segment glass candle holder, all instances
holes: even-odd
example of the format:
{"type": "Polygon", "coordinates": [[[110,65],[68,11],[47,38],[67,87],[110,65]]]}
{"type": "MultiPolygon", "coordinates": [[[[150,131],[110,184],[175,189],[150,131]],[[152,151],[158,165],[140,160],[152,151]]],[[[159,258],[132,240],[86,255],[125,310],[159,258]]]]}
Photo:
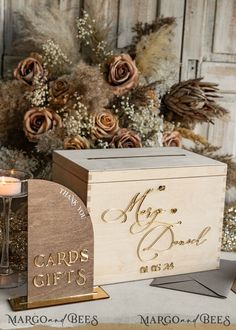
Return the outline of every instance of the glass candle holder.
{"type": "Polygon", "coordinates": [[[2,240],[1,256],[0,267],[0,288],[6,288],[15,287],[21,284],[21,279],[19,273],[12,270],[10,266],[9,252],[10,234],[10,220],[12,200],[18,198],[28,197],[27,196],[28,191],[27,187],[28,187],[27,183],[30,178],[32,178],[32,174],[27,172],[16,170],[15,169],[7,170],[0,169],[0,197],[2,200],[2,240]]]}

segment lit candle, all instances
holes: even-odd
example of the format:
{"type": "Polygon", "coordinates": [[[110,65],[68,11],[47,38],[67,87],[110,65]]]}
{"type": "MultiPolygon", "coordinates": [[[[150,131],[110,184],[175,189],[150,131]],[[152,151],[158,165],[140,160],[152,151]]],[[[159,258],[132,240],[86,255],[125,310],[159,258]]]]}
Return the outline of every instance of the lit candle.
{"type": "Polygon", "coordinates": [[[21,183],[19,179],[12,177],[7,177],[4,176],[0,177],[0,196],[13,196],[19,194],[21,191],[21,183]]]}

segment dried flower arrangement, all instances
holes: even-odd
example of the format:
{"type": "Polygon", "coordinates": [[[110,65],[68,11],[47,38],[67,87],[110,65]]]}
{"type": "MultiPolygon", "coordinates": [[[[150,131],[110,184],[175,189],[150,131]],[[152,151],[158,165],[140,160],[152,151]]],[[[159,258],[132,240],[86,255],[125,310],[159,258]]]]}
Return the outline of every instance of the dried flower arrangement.
{"type": "MultiPolygon", "coordinates": [[[[217,84],[205,82],[200,78],[173,84],[177,79],[176,75],[178,64],[171,50],[171,42],[175,25],[175,18],[159,18],[150,24],[140,22],[133,28],[134,34],[132,45],[124,50],[113,49],[108,40],[109,27],[101,25],[100,20],[91,18],[86,12],[76,22],[77,32],[71,25],[55,8],[41,14],[40,9],[32,21],[30,9],[19,15],[22,37],[15,47],[29,49],[29,56],[20,61],[14,72],[14,79],[0,83],[0,167],[13,167],[30,169],[37,178],[49,178],[51,170],[51,154],[54,149],[121,148],[167,146],[186,147],[186,141],[192,141],[194,151],[226,162],[229,166],[227,185],[229,189],[236,187],[235,165],[229,155],[221,156],[216,155],[218,148],[211,146],[205,138],[194,133],[195,124],[205,122],[213,123],[215,118],[226,116],[227,111],[216,102],[218,95],[217,84]]],[[[223,248],[230,250],[236,249],[227,243],[223,248]]],[[[25,245],[17,240],[23,250],[25,245]]]]}

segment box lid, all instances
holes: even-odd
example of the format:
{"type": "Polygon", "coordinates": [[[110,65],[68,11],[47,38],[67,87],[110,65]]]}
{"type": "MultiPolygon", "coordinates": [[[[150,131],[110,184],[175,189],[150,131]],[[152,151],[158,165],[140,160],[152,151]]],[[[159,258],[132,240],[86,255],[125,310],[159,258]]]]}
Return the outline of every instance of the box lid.
{"type": "Polygon", "coordinates": [[[199,176],[213,176],[226,175],[227,169],[226,164],[220,162],[207,157],[190,152],[180,148],[170,147],[162,147],[160,148],[144,148],[122,149],[99,149],[77,150],[66,150],[54,151],[53,156],[53,162],[85,181],[92,183],[122,181],[145,180],[167,178],[194,177],[199,176]]]}

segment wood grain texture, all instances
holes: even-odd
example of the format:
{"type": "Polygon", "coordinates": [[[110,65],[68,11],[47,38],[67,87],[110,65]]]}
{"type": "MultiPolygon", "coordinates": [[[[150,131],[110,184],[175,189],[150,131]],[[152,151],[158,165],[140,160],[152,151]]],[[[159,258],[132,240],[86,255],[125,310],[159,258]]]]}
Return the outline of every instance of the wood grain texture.
{"type": "Polygon", "coordinates": [[[220,231],[222,225],[224,198],[224,188],[225,180],[221,177],[175,179],[167,179],[147,181],[138,181],[119,183],[110,183],[98,185],[92,184],[90,192],[90,202],[86,205],[89,208],[95,231],[94,277],[96,285],[163,276],[213,269],[218,267],[220,231]],[[143,204],[140,211],[146,210],[151,206],[153,210],[159,208],[167,211],[160,214],[152,225],[147,225],[148,218],[140,216],[141,226],[137,224],[135,216],[135,208],[129,213],[126,222],[116,221],[112,223],[105,223],[102,219],[103,212],[108,209],[116,210],[125,210],[133,196],[138,193],[142,193],[160,185],[165,185],[167,189],[163,192],[155,192],[148,197],[143,204]],[[205,237],[207,241],[201,245],[171,246],[171,233],[163,234],[163,240],[155,241],[163,232],[167,223],[173,225],[172,229],[173,239],[185,241],[191,238],[196,238],[205,227],[211,227],[209,234],[205,237]],[[140,231],[132,235],[130,231],[135,222],[140,231]],[[166,263],[170,265],[173,261],[174,269],[164,269],[166,263]],[[175,215],[169,213],[171,208],[179,209],[175,215]],[[148,271],[144,273],[139,272],[142,267],[148,267],[148,271]],[[162,268],[158,271],[152,271],[157,264],[162,268]],[[206,211],[211,204],[211,213],[206,211]],[[153,248],[143,251],[153,244],[153,248]],[[142,260],[137,257],[140,252],[142,260]],[[182,225],[176,225],[180,220],[182,225]],[[102,258],[106,253],[106,258],[102,258]]]}
{"type": "Polygon", "coordinates": [[[85,0],[84,3],[84,9],[88,12],[89,12],[92,17],[100,17],[98,23],[100,24],[109,25],[108,39],[112,46],[112,47],[116,47],[117,45],[117,31],[118,27],[119,5],[119,1],[117,0],[85,0]]]}
{"type": "Polygon", "coordinates": [[[225,100],[221,101],[221,105],[228,109],[229,113],[228,117],[224,120],[217,119],[214,125],[209,125],[208,132],[208,138],[209,142],[213,144],[222,148],[221,152],[225,154],[231,154],[236,155],[236,132],[235,128],[236,126],[235,99],[235,95],[231,95],[229,94],[225,100]]]}
{"type": "MultiPolygon", "coordinates": [[[[35,4],[35,0],[8,0],[5,4],[5,39],[6,55],[15,55],[13,54],[12,53],[12,45],[18,36],[18,32],[17,15],[18,12],[23,11],[28,7],[33,9],[34,12],[35,4]]],[[[45,6],[51,6],[56,4],[58,2],[55,0],[52,1],[48,0],[41,0],[40,2],[40,6],[42,10],[46,10],[45,6]]]]}
{"type": "Polygon", "coordinates": [[[212,54],[214,56],[212,52],[213,46],[213,36],[216,23],[215,20],[216,4],[216,0],[211,0],[213,1],[207,1],[205,2],[204,11],[205,20],[204,21],[203,32],[201,40],[196,40],[196,42],[201,44],[203,55],[203,61],[208,61],[212,58],[212,54]]]}
{"type": "MultiPolygon", "coordinates": [[[[236,53],[232,54],[227,54],[223,52],[216,52],[214,48],[214,44],[218,44],[223,43],[223,45],[225,41],[229,40],[230,36],[229,34],[225,34],[222,38],[219,31],[217,31],[219,22],[219,16],[221,22],[224,21],[223,25],[227,25],[230,18],[228,14],[224,16],[223,9],[219,8],[217,0],[213,0],[209,1],[205,1],[204,12],[205,19],[204,22],[204,29],[201,40],[203,52],[203,60],[211,62],[223,62],[236,63],[236,53]]],[[[222,2],[222,7],[225,6],[226,8],[230,1],[224,0],[222,2]]],[[[230,33],[230,29],[225,28],[225,33],[230,33]]],[[[199,43],[199,39],[195,41],[199,43]]],[[[234,22],[230,22],[234,24],[234,22]]]]}
{"type": "Polygon", "coordinates": [[[236,40],[236,0],[230,0],[227,1],[223,0],[217,0],[216,3],[215,31],[214,36],[214,46],[213,51],[214,53],[229,54],[236,54],[236,42],[232,42],[236,40]]]}
{"type": "Polygon", "coordinates": [[[4,6],[5,0],[0,0],[0,77],[0,79],[2,75],[3,57],[1,55],[4,54],[5,47],[4,42],[4,6]]]}
{"type": "Polygon", "coordinates": [[[78,197],[70,190],[56,183],[42,180],[30,180],[28,184],[28,291],[28,302],[35,302],[59,298],[69,297],[92,292],[93,284],[93,251],[94,247],[93,236],[93,229],[90,217],[84,205],[78,197]],[[83,280],[85,275],[86,281],[83,280]],[[84,254],[88,254],[87,258],[84,254]]]}
{"type": "Polygon", "coordinates": [[[61,11],[69,11],[70,14],[72,19],[77,18],[75,17],[79,16],[81,4],[81,0],[59,0],[58,3],[58,5],[61,11]]]}
{"type": "Polygon", "coordinates": [[[32,15],[36,14],[37,10],[45,11],[49,8],[59,8],[63,16],[65,13],[73,20],[79,15],[80,9],[80,0],[42,0],[38,1],[32,0],[6,0],[4,7],[4,44],[5,42],[3,61],[4,59],[3,68],[3,76],[6,78],[11,78],[13,69],[22,58],[29,55],[26,51],[19,54],[15,54],[15,49],[12,47],[14,43],[19,37],[19,22],[18,13],[23,12],[28,8],[32,8],[32,15]]]}
{"type": "MultiPolygon", "coordinates": [[[[217,82],[222,93],[226,93],[235,94],[235,100],[236,98],[236,63],[227,63],[207,62],[203,62],[201,66],[201,76],[205,76],[205,80],[217,82]]],[[[227,97],[227,95],[224,96],[227,97]]]]}
{"type": "Polygon", "coordinates": [[[226,175],[226,166],[218,162],[211,162],[208,158],[176,148],[146,148],[142,149],[83,150],[79,153],[72,151],[57,151],[62,156],[53,159],[59,163],[52,168],[58,181],[69,187],[72,187],[81,198],[86,193],[82,190],[86,187],[87,201],[87,207],[90,213],[94,228],[95,241],[94,260],[94,280],[96,285],[143,279],[211,269],[217,268],[220,254],[219,247],[220,230],[222,225],[226,175]],[[196,239],[205,227],[211,227],[202,244],[176,243],[170,242],[185,241],[190,238],[196,239]],[[74,185],[76,175],[78,182],[85,179],[80,177],[81,167],[89,172],[87,185],[74,185]],[[211,204],[211,212],[206,211],[211,204]],[[68,161],[63,160],[63,154],[68,161]],[[171,153],[176,156],[167,156],[171,153]],[[59,167],[61,171],[57,173],[59,167]],[[184,151],[185,155],[181,156],[184,151]]]}
{"type": "Polygon", "coordinates": [[[134,27],[137,22],[152,22],[156,18],[157,12],[157,0],[144,0],[146,1],[140,0],[120,0],[119,22],[118,37],[118,48],[122,48],[127,46],[131,44],[133,34],[132,31],[132,27],[134,27]]]}
{"type": "Polygon", "coordinates": [[[204,18],[204,10],[205,0],[188,0],[186,3],[185,22],[185,26],[183,40],[182,70],[181,71],[181,79],[184,80],[195,78],[197,73],[197,68],[192,69],[192,65],[188,62],[194,60],[202,62],[202,45],[201,41],[203,36],[204,18]]]}
{"type": "MultiPolygon", "coordinates": [[[[225,170],[225,166],[221,163],[209,158],[204,157],[187,151],[180,148],[168,147],[161,148],[126,149],[94,150],[81,150],[79,154],[72,150],[54,151],[53,177],[57,177],[58,180],[63,180],[64,175],[62,169],[67,169],[68,173],[73,174],[73,183],[74,177],[78,177],[83,182],[97,183],[108,182],[120,182],[138,180],[148,180],[165,178],[169,178],[173,177],[173,170],[176,177],[183,178],[187,177],[213,175],[222,175],[225,170]],[[84,170],[87,170],[88,175],[84,176],[84,170]],[[58,167],[54,173],[54,166],[58,167]]],[[[78,193],[77,189],[75,184],[73,187],[75,192],[78,193]]]]}
{"type": "Polygon", "coordinates": [[[212,124],[201,126],[200,133],[206,136],[210,143],[217,146],[222,147],[221,152],[224,153],[232,154],[236,157],[236,146],[235,142],[236,134],[236,119],[235,115],[236,93],[236,63],[209,62],[203,62],[201,66],[201,74],[205,79],[207,81],[213,81],[217,82],[222,93],[221,92],[222,99],[219,99],[220,104],[224,107],[229,111],[229,115],[223,119],[219,119],[215,120],[215,124],[213,126],[212,124]]]}
{"type": "MultiPolygon", "coordinates": [[[[182,40],[183,31],[184,13],[185,0],[166,0],[164,1],[160,1],[159,14],[159,16],[168,17],[172,17],[172,16],[176,18],[176,26],[174,32],[175,37],[174,38],[172,44],[172,48],[173,52],[178,60],[179,60],[179,64],[181,62],[182,40]]],[[[179,73],[178,71],[178,77],[179,75],[180,71],[179,73]]]]}
{"type": "Polygon", "coordinates": [[[68,172],[65,172],[63,164],[64,163],[58,162],[53,162],[53,175],[52,180],[59,183],[64,185],[67,186],[69,180],[70,182],[70,186],[71,190],[75,192],[80,191],[80,197],[85,204],[87,203],[87,191],[88,187],[87,178],[80,174],[78,177],[78,175],[74,175],[72,171],[68,172]]]}
{"type": "Polygon", "coordinates": [[[203,76],[206,81],[210,81],[218,83],[223,95],[222,105],[226,107],[229,111],[231,116],[223,120],[216,120],[214,125],[209,124],[198,125],[195,131],[209,139],[212,144],[218,146],[222,146],[222,152],[226,151],[232,154],[236,155],[234,145],[231,138],[235,136],[236,127],[233,110],[236,102],[235,73],[236,53],[233,49],[232,45],[230,53],[228,48],[229,43],[234,44],[232,36],[235,29],[235,12],[234,8],[236,1],[218,0],[205,1],[187,0],[186,5],[183,51],[182,68],[181,78],[186,79],[198,76],[203,76]]]}

